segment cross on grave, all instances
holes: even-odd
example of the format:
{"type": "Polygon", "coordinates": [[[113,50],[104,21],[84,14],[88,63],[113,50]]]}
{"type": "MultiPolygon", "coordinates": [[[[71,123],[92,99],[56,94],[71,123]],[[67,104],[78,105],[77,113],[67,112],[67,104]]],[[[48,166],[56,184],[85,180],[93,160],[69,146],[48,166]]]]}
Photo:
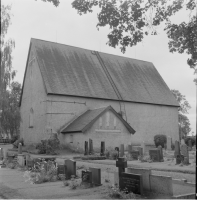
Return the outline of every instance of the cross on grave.
{"type": "Polygon", "coordinates": [[[71,178],[71,174],[72,175],[76,176],[76,161],[75,161],[71,159],[67,159],[69,160],[65,160],[64,163],[66,165],[67,169],[66,178],[69,179],[71,178]]]}
{"type": "Polygon", "coordinates": [[[97,186],[101,186],[101,169],[99,168],[90,167],[89,169],[92,173],[92,183],[97,186]]]}
{"type": "Polygon", "coordinates": [[[101,149],[100,156],[104,156],[105,152],[105,142],[103,141],[101,141],[101,149]]]}
{"type": "Polygon", "coordinates": [[[84,148],[85,150],[84,155],[88,155],[88,141],[85,141],[85,142],[84,146],[85,144],[84,148]]]}
{"type": "Polygon", "coordinates": [[[117,161],[116,162],[116,167],[118,167],[119,176],[120,178],[121,173],[124,172],[125,172],[125,168],[127,168],[127,162],[125,158],[123,157],[119,157],[117,161]]]}

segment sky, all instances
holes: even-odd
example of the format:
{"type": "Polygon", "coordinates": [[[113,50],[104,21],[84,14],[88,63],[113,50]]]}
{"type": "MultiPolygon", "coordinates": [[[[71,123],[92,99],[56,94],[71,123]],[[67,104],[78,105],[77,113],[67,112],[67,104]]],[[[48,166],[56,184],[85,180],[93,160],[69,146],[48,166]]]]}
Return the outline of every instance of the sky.
{"type": "MultiPolygon", "coordinates": [[[[193,81],[195,77],[194,72],[187,64],[188,55],[186,54],[170,53],[168,47],[168,38],[162,28],[157,29],[159,35],[155,36],[149,35],[140,43],[136,46],[127,48],[126,53],[122,54],[119,47],[115,48],[110,47],[106,44],[108,40],[107,35],[110,31],[109,27],[99,28],[98,32],[96,25],[98,21],[96,12],[90,13],[82,16],[78,15],[76,10],[71,6],[72,0],[60,0],[59,6],[55,7],[52,3],[44,2],[40,0],[2,0],[3,5],[12,4],[12,10],[11,8],[12,17],[11,19],[12,23],[8,29],[7,38],[11,38],[15,40],[15,48],[13,52],[13,69],[18,71],[14,80],[20,82],[22,85],[24,74],[30,41],[31,38],[40,39],[88,49],[137,59],[152,62],[170,89],[175,89],[180,91],[186,98],[191,106],[191,108],[186,116],[189,118],[191,125],[191,130],[190,135],[192,132],[196,133],[196,87],[193,81]]],[[[184,20],[189,20],[188,13],[181,13],[172,18],[176,22],[181,22],[184,20]]]]}

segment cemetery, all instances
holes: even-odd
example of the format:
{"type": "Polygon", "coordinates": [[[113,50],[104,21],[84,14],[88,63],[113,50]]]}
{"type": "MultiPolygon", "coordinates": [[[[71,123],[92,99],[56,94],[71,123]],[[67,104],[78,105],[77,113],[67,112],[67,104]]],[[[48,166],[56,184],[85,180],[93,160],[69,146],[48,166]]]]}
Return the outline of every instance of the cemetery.
{"type": "MultiPolygon", "coordinates": [[[[73,190],[78,191],[80,194],[87,195],[83,190],[93,190],[97,191],[98,198],[110,197],[114,198],[121,194],[126,198],[186,198],[194,198],[195,194],[195,181],[192,177],[195,173],[195,152],[188,148],[187,144],[181,144],[176,140],[174,150],[169,148],[168,142],[165,150],[162,146],[154,147],[146,147],[146,143],[140,146],[128,145],[127,147],[123,144],[110,151],[106,149],[104,140],[101,144],[100,152],[94,152],[93,141],[89,141],[85,141],[83,154],[70,154],[69,156],[55,155],[32,154],[23,151],[22,145],[20,142],[17,149],[5,149],[3,145],[0,150],[1,170],[12,169],[20,172],[23,178],[22,182],[30,186],[33,184],[42,184],[47,192],[50,187],[49,185],[53,183],[53,187],[59,187],[61,198],[63,194],[62,186],[68,189],[65,189],[74,196],[73,190]]],[[[3,177],[2,172],[0,177],[3,177]]]]}

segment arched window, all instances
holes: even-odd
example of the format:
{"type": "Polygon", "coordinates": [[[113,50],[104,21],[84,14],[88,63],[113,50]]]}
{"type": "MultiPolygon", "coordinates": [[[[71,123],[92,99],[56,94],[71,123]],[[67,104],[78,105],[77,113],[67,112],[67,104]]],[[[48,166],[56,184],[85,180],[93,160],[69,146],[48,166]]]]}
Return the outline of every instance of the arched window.
{"type": "Polygon", "coordinates": [[[29,122],[29,128],[33,128],[33,121],[34,113],[33,108],[30,109],[29,122]]]}

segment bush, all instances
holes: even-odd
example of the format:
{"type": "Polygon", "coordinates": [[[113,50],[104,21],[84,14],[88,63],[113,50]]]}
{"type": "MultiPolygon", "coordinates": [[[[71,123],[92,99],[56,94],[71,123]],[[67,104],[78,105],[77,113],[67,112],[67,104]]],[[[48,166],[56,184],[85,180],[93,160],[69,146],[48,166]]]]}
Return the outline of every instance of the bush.
{"type": "Polygon", "coordinates": [[[19,143],[23,144],[21,145],[24,146],[24,142],[23,138],[19,138],[21,139],[18,139],[12,144],[14,148],[18,148],[19,143]]]}
{"type": "Polygon", "coordinates": [[[189,140],[191,140],[192,148],[196,143],[196,137],[188,136],[184,139],[186,145],[189,146],[189,140]]]}
{"type": "Polygon", "coordinates": [[[114,150],[109,150],[105,151],[105,157],[108,159],[116,160],[118,157],[118,152],[114,150]]]}
{"type": "Polygon", "coordinates": [[[158,134],[159,135],[155,135],[154,138],[154,142],[156,147],[158,147],[159,145],[163,146],[161,147],[164,148],[164,144],[166,144],[167,140],[167,139],[166,135],[158,134]]]}
{"type": "Polygon", "coordinates": [[[19,136],[18,138],[18,135],[14,135],[11,139],[11,144],[13,144],[17,139],[18,141],[19,136]]]}

